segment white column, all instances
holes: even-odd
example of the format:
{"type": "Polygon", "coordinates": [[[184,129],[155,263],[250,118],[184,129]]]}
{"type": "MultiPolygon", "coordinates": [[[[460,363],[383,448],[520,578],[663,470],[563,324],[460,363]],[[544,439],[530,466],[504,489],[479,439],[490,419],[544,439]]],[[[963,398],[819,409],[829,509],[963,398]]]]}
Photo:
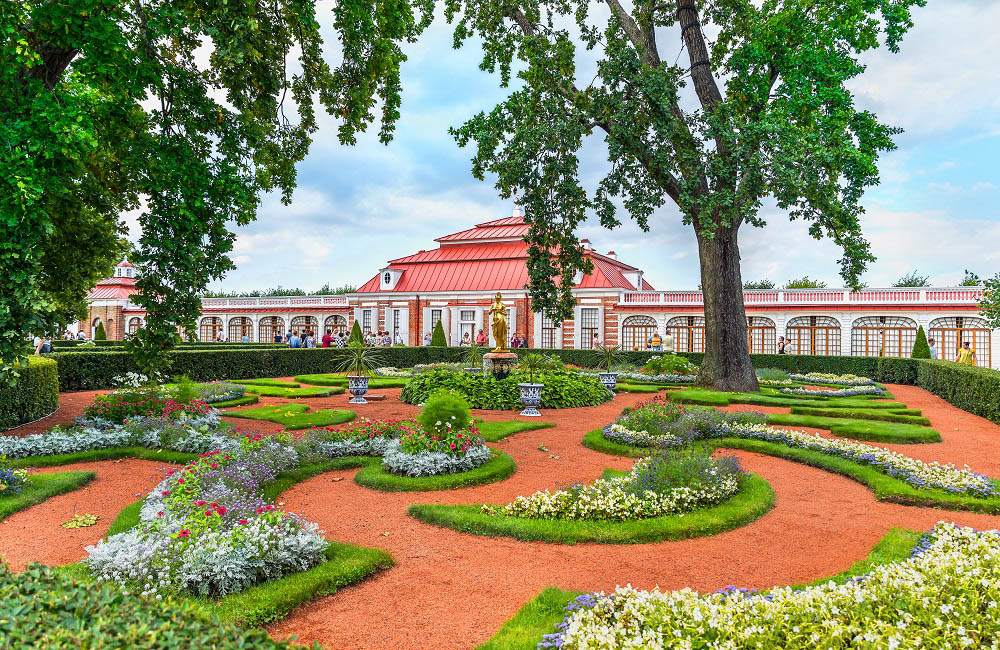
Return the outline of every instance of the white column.
{"type": "Polygon", "coordinates": [[[459,320],[459,307],[452,306],[448,308],[450,323],[450,329],[449,327],[450,337],[449,344],[454,345],[459,345],[461,342],[461,335],[459,330],[460,326],[459,320]]]}
{"type": "Polygon", "coordinates": [[[579,305],[574,306],[574,338],[573,349],[579,349],[582,347],[581,342],[581,311],[582,307],[579,305]]]}
{"type": "Polygon", "coordinates": [[[854,313],[848,312],[834,316],[841,322],[841,356],[853,356],[852,345],[852,326],[853,322],[858,315],[854,313]]]}

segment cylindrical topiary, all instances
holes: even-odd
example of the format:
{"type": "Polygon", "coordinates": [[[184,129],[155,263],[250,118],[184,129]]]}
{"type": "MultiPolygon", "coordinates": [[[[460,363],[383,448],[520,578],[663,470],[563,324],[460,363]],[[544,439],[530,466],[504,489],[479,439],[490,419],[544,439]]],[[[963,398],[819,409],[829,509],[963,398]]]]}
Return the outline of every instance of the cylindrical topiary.
{"type": "Polygon", "coordinates": [[[442,322],[439,320],[436,324],[432,335],[431,346],[442,347],[448,346],[443,327],[442,322]]]}
{"type": "Polygon", "coordinates": [[[931,357],[929,346],[922,324],[918,329],[916,336],[915,342],[912,349],[911,357],[915,359],[930,359],[931,357]]]}
{"type": "Polygon", "coordinates": [[[107,340],[107,337],[103,322],[99,322],[96,328],[94,336],[94,340],[107,340]]]}
{"type": "Polygon", "coordinates": [[[27,364],[17,368],[18,376],[16,383],[12,387],[0,383],[0,430],[9,428],[47,416],[57,409],[59,396],[58,366],[54,360],[33,356],[27,358],[27,364]]]}

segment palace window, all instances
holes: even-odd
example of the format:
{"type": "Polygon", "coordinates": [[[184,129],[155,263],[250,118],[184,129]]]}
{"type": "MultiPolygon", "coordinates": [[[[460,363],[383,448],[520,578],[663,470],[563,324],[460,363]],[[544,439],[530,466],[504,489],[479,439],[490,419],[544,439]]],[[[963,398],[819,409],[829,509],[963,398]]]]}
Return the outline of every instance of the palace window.
{"type": "Polygon", "coordinates": [[[546,349],[552,349],[556,348],[556,338],[559,330],[555,325],[552,319],[546,315],[542,315],[541,326],[541,336],[540,347],[546,349]]]}
{"type": "Polygon", "coordinates": [[[216,341],[223,328],[223,323],[221,318],[217,317],[206,317],[202,319],[199,330],[199,337],[201,341],[216,341]]]}
{"type": "Polygon", "coordinates": [[[282,318],[274,316],[260,318],[258,329],[259,337],[259,342],[274,342],[275,334],[283,338],[284,332],[284,322],[282,318]]]}
{"type": "Polygon", "coordinates": [[[442,309],[432,309],[430,312],[430,331],[433,335],[434,330],[436,329],[437,323],[441,321],[442,317],[442,309]]]}
{"type": "Polygon", "coordinates": [[[701,316],[679,316],[669,320],[666,325],[666,332],[672,337],[674,350],[678,352],[705,352],[704,332],[705,328],[705,318],[701,316]]]}
{"type": "Polygon", "coordinates": [[[621,345],[624,350],[634,351],[647,349],[649,341],[657,331],[657,323],[652,317],[641,315],[635,315],[625,319],[622,324],[622,341],[621,345]]]}
{"type": "Polygon", "coordinates": [[[599,336],[600,331],[599,324],[600,310],[597,308],[581,308],[581,347],[585,349],[592,349],[596,347],[595,342],[595,338],[599,336]]]}
{"type": "Polygon", "coordinates": [[[774,321],[765,317],[755,316],[751,316],[747,318],[748,324],[748,346],[751,354],[776,354],[776,329],[774,321]]]}
{"type": "Polygon", "coordinates": [[[129,320],[128,331],[128,335],[134,335],[141,327],[141,319],[137,317],[133,317],[129,320]]]}
{"type": "Polygon", "coordinates": [[[248,342],[253,342],[253,321],[248,317],[234,317],[229,320],[228,339],[231,342],[241,342],[244,336],[248,337],[248,342]]]}
{"type": "Polygon", "coordinates": [[[345,316],[341,315],[333,315],[325,318],[325,330],[329,330],[331,334],[346,333],[347,331],[347,320],[345,316]]]}
{"type": "Polygon", "coordinates": [[[932,320],[929,326],[928,338],[935,338],[939,359],[953,361],[957,360],[959,349],[965,341],[976,351],[977,366],[991,368],[991,331],[985,320],[974,317],[946,317],[932,320]]]}
{"type": "Polygon", "coordinates": [[[313,316],[297,316],[291,320],[291,328],[293,332],[297,332],[300,338],[306,330],[311,330],[315,332],[318,328],[318,320],[313,316]]]}
{"type": "Polygon", "coordinates": [[[852,326],[852,356],[874,356],[910,358],[916,337],[917,323],[909,318],[894,316],[872,316],[856,319],[852,326]]]}
{"type": "Polygon", "coordinates": [[[459,330],[460,341],[464,340],[465,335],[468,334],[470,341],[474,342],[477,333],[476,328],[477,324],[475,315],[476,314],[475,310],[459,310],[459,330]]]}
{"type": "Polygon", "coordinates": [[[785,336],[791,345],[788,350],[791,354],[814,355],[828,355],[835,356],[841,354],[841,323],[836,319],[825,316],[801,316],[790,319],[787,324],[785,336]]]}

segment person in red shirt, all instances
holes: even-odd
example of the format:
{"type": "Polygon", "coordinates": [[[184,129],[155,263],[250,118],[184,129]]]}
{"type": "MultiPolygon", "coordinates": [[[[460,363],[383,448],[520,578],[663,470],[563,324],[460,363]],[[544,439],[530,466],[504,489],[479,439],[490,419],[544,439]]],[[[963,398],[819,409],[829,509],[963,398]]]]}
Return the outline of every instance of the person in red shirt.
{"type": "Polygon", "coordinates": [[[330,347],[333,340],[330,329],[327,329],[322,339],[321,347],[326,348],[330,347]]]}
{"type": "Polygon", "coordinates": [[[476,344],[481,347],[487,346],[488,342],[488,337],[481,328],[476,338],[476,344]]]}

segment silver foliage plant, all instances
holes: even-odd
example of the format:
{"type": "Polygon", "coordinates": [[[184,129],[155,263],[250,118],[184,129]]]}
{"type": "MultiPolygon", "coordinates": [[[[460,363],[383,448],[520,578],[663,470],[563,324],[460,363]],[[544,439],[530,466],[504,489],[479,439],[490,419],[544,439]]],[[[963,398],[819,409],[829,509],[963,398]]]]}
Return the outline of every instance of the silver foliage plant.
{"type": "Polygon", "coordinates": [[[452,474],[469,471],[486,463],[492,458],[492,451],[485,445],[476,445],[459,454],[455,454],[425,450],[414,454],[404,452],[398,440],[393,440],[385,448],[382,463],[385,470],[394,474],[412,477],[452,474]]]}

